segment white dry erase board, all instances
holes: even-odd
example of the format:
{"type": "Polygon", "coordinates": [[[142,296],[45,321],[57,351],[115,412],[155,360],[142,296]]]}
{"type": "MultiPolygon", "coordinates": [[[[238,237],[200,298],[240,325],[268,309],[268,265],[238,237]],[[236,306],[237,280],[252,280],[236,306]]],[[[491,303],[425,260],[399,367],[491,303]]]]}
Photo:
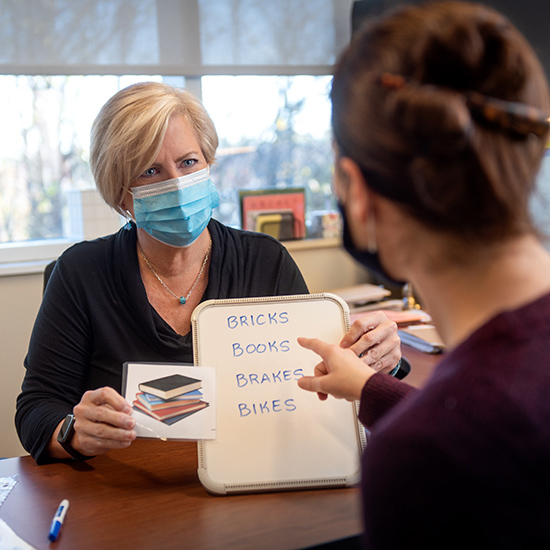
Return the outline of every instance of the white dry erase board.
{"type": "Polygon", "coordinates": [[[349,327],[349,313],[347,305],[340,297],[330,294],[307,295],[206,301],[196,308],[192,316],[195,365],[216,367],[217,387],[217,431],[215,440],[199,441],[199,457],[198,476],[204,487],[212,493],[221,494],[355,485],[360,479],[360,458],[365,442],[363,429],[359,426],[356,414],[356,404],[331,398],[321,402],[315,393],[306,392],[298,387],[297,378],[311,374],[320,357],[298,345],[297,337],[316,337],[337,345],[349,327]]]}

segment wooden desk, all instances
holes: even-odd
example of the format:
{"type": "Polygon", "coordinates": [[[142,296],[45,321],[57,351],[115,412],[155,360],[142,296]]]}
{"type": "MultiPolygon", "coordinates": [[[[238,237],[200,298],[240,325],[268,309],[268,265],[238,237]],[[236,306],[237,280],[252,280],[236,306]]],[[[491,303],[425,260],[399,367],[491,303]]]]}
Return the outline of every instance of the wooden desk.
{"type": "Polygon", "coordinates": [[[210,495],[198,482],[196,442],[164,442],[156,440],[136,440],[128,450],[111,452],[88,463],[59,463],[37,467],[30,457],[0,460],[0,477],[18,474],[18,482],[0,508],[0,515],[16,533],[38,549],[54,548],[75,550],[98,549],[209,549],[224,548],[255,549],[284,549],[299,548],[357,534],[361,529],[358,489],[334,489],[220,497],[210,495]],[[64,497],[70,501],[69,511],[59,539],[55,544],[48,543],[47,536],[52,518],[59,503],[64,497]]]}
{"type": "MultiPolygon", "coordinates": [[[[85,463],[68,462],[39,466],[29,457],[0,460],[0,478],[18,474],[18,482],[0,508],[0,515],[17,534],[38,549],[96,550],[101,549],[204,549],[299,549],[355,535],[361,532],[362,524],[358,489],[331,489],[230,496],[213,496],[207,492],[198,481],[196,442],[164,442],[156,440],[136,440],[128,450],[114,451],[85,463]],[[58,541],[50,544],[47,537],[50,524],[58,504],[64,497],[70,501],[70,508],[58,541]]],[[[439,357],[426,355],[404,347],[404,354],[412,364],[410,380],[414,385],[421,384],[428,376],[439,357]]]]}

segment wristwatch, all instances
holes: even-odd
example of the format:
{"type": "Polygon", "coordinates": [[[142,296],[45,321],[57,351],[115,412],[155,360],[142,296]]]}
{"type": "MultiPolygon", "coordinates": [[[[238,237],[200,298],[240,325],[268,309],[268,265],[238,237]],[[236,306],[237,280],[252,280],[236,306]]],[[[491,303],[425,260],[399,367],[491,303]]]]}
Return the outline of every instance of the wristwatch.
{"type": "Polygon", "coordinates": [[[92,456],[87,456],[80,453],[71,446],[70,442],[74,434],[74,428],[75,418],[74,414],[70,413],[66,417],[57,436],[57,440],[64,449],[66,451],[74,458],[82,461],[87,460],[94,457],[92,456]]]}

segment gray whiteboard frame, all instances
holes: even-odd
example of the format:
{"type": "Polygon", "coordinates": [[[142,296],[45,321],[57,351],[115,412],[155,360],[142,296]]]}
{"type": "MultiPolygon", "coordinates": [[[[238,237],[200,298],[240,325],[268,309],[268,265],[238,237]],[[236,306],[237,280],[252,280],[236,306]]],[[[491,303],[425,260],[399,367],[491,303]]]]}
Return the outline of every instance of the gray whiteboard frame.
{"type": "MultiPolygon", "coordinates": [[[[367,444],[367,437],[365,429],[358,420],[358,411],[359,403],[349,403],[352,414],[355,419],[355,429],[358,460],[358,470],[347,476],[319,476],[314,479],[282,480],[258,482],[228,483],[216,481],[210,477],[208,469],[208,456],[209,440],[198,440],[198,476],[201,483],[210,493],[221,495],[261,492],[299,490],[318,488],[343,487],[349,487],[357,485],[360,480],[360,458],[367,444]]],[[[200,365],[201,353],[199,337],[199,318],[202,312],[209,308],[243,304],[257,303],[261,304],[326,300],[334,302],[340,307],[346,332],[350,327],[350,317],[348,305],[343,299],[336,295],[329,293],[319,293],[317,294],[232,299],[209,300],[202,303],[193,311],[191,321],[193,335],[194,355],[194,365],[200,365]]]]}

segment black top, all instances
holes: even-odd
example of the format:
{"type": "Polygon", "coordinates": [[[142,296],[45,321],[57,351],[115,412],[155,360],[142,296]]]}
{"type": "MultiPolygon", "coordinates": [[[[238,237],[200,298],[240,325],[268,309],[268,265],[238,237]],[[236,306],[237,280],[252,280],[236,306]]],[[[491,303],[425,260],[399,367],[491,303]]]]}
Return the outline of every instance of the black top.
{"type": "MultiPolygon", "coordinates": [[[[136,229],[133,225],[129,231],[123,228],[113,235],[75,245],[61,255],[51,276],[32,332],[28,354],[25,360],[26,373],[17,403],[15,421],[18,434],[25,449],[40,463],[47,460],[44,451],[57,425],[80,400],[85,391],[105,386],[121,391],[122,365],[128,361],[193,363],[192,333],[180,336],[161,318],[148,301],[140,274],[136,249],[136,229]]],[[[308,289],[296,265],[284,247],[276,240],[266,235],[231,229],[212,219],[208,227],[212,240],[212,253],[209,271],[209,281],[202,300],[281,295],[307,294],[308,289]]]]}

